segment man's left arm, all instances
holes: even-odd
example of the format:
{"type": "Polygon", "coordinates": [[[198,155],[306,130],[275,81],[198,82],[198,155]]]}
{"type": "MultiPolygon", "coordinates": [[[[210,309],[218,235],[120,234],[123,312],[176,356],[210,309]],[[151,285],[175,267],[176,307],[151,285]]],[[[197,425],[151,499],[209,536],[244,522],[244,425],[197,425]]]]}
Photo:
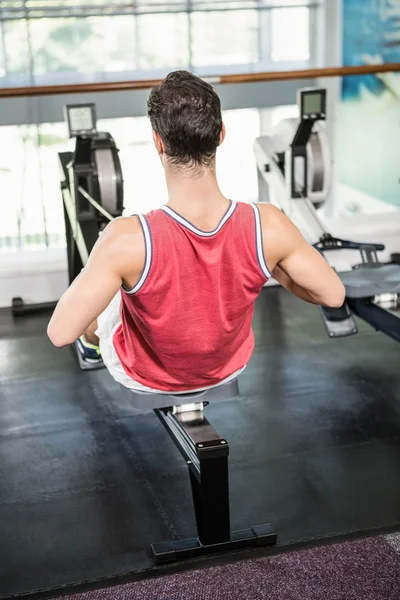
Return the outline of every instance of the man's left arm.
{"type": "Polygon", "coordinates": [[[122,277],[119,272],[118,257],[118,243],[112,223],[103,232],[96,243],[85,267],[61,298],[49,323],[47,333],[53,344],[58,347],[64,346],[75,342],[88,328],[109,304],[122,285],[122,277]]]}

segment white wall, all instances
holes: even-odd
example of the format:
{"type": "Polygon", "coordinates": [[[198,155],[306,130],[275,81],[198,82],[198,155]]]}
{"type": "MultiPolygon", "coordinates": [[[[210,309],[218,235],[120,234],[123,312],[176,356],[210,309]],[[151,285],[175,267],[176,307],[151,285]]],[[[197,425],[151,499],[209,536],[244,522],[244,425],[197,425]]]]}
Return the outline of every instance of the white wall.
{"type": "MultiPolygon", "coordinates": [[[[343,62],[342,44],[343,24],[343,0],[325,0],[324,4],[320,17],[320,23],[321,33],[318,37],[321,41],[319,49],[320,64],[324,66],[342,66],[343,62]]],[[[336,173],[336,158],[338,150],[337,145],[337,125],[338,111],[341,94],[341,78],[336,77],[334,78],[317,79],[317,85],[327,89],[328,100],[327,111],[328,121],[327,119],[326,128],[332,148],[333,174],[331,189],[325,207],[325,214],[329,217],[335,216],[335,202],[338,196],[338,179],[336,173]]]]}
{"type": "Polygon", "coordinates": [[[61,250],[13,252],[0,254],[0,307],[10,306],[13,297],[22,297],[26,303],[38,303],[58,300],[67,287],[68,282],[66,250],[61,250]]]}

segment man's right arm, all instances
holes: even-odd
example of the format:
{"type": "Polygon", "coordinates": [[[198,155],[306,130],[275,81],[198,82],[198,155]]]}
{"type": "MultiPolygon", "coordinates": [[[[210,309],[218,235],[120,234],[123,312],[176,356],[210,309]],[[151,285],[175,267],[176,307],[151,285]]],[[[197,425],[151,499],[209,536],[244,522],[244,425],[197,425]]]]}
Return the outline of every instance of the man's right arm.
{"type": "Polygon", "coordinates": [[[263,241],[265,260],[275,279],[289,291],[298,297],[308,302],[329,307],[341,307],[345,299],[345,289],[339,277],[320,253],[307,242],[294,224],[276,207],[266,204],[259,204],[263,233],[263,241]]]}

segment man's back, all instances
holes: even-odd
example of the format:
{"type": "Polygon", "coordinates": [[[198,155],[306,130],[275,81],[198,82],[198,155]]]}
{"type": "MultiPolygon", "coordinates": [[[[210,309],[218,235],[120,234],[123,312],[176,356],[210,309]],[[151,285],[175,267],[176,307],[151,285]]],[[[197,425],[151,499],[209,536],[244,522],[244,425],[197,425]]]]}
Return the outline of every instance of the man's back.
{"type": "MultiPolygon", "coordinates": [[[[141,217],[146,248],[146,261],[142,261],[142,275],[137,283],[123,292],[121,310],[122,322],[114,336],[114,345],[123,367],[130,377],[146,386],[162,390],[179,391],[209,387],[219,383],[246,366],[252,354],[254,343],[251,327],[254,302],[270,275],[263,259],[259,211],[255,205],[229,202],[228,208],[212,230],[204,231],[167,206],[141,217]]],[[[205,214],[195,221],[212,223],[205,214]]],[[[133,280],[132,272],[126,274],[126,279],[133,280]]]]}

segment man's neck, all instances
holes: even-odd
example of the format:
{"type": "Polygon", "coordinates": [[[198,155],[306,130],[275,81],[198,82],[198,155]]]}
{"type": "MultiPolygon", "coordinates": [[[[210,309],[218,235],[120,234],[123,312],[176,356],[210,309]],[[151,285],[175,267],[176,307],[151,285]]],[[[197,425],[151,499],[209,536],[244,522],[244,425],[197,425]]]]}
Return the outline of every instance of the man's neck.
{"type": "Polygon", "coordinates": [[[203,168],[197,172],[190,169],[174,169],[167,166],[165,169],[168,192],[168,205],[182,215],[191,216],[201,215],[207,213],[211,210],[218,210],[220,206],[228,203],[228,201],[223,195],[219,188],[215,172],[215,168],[203,168]]]}

